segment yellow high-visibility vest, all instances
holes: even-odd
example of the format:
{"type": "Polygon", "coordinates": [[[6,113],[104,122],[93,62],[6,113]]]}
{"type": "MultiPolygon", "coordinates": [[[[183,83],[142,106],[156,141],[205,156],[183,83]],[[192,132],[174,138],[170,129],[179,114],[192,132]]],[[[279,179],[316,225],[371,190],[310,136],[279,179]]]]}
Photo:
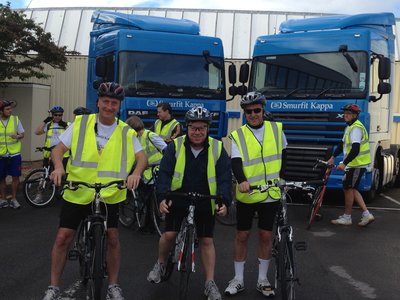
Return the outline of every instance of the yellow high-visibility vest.
{"type": "MultiPolygon", "coordinates": [[[[116,180],[125,180],[129,174],[135,162],[135,153],[133,143],[133,137],[137,134],[126,123],[119,121],[117,126],[104,147],[100,155],[97,149],[97,145],[95,132],[96,114],[76,116],[74,125],[71,146],[71,156],[67,166],[68,181],[81,181],[89,183],[107,183],[116,180]]],[[[65,190],[64,195],[64,200],[78,204],[87,204],[94,200],[94,190],[81,188],[75,191],[65,190]]],[[[126,199],[126,189],[120,190],[116,187],[104,189],[101,193],[105,203],[112,204],[118,203],[126,199]]]]}
{"type": "MultiPolygon", "coordinates": [[[[53,128],[54,124],[52,121],[49,124],[47,128],[45,140],[45,147],[50,148],[51,146],[51,141],[53,134],[54,126],[53,128]]],[[[51,153],[50,151],[46,151],[46,149],[43,153],[44,158],[49,158],[51,153]]],[[[66,129],[60,126],[58,129],[59,130],[61,135],[66,129]]],[[[67,151],[64,155],[64,157],[69,157],[70,155],[69,151],[67,151]]]]}
{"type": "MultiPolygon", "coordinates": [[[[222,142],[210,137],[208,139],[209,146],[208,149],[208,154],[207,173],[210,195],[216,195],[217,191],[216,168],[216,164],[222,152],[222,142]]],[[[184,173],[186,161],[186,148],[184,144],[187,135],[174,139],[175,147],[176,153],[175,151],[176,162],[173,176],[171,184],[171,191],[174,191],[182,187],[184,173]]],[[[211,204],[213,214],[215,210],[215,201],[212,199],[211,204]]]]}
{"type": "MultiPolygon", "coordinates": [[[[163,155],[162,154],[154,145],[151,141],[150,137],[157,134],[149,130],[145,129],[142,135],[142,136],[138,137],[144,151],[147,156],[149,165],[153,165],[160,164],[163,155]]],[[[151,168],[147,168],[144,172],[143,174],[144,178],[148,181],[152,178],[152,172],[151,168]]]]}
{"type": "Polygon", "coordinates": [[[158,135],[163,139],[165,140],[171,138],[173,130],[179,125],[179,122],[175,119],[172,120],[166,124],[162,127],[162,121],[158,119],[155,122],[155,128],[154,132],[158,135]]]}
{"type": "Polygon", "coordinates": [[[357,167],[367,165],[371,163],[371,156],[370,151],[368,134],[363,124],[357,119],[351,126],[346,127],[344,134],[344,149],[346,149],[346,153],[348,154],[352,148],[352,144],[350,138],[350,134],[353,129],[357,127],[362,130],[362,136],[360,144],[360,151],[356,158],[351,161],[347,166],[350,167],[357,167]]]}
{"type": "Polygon", "coordinates": [[[16,134],[18,129],[19,120],[18,116],[11,115],[8,120],[8,122],[6,126],[5,127],[2,121],[0,121],[0,156],[4,155],[8,152],[10,154],[16,154],[21,152],[21,142],[19,139],[15,139],[11,137],[12,134],[16,134]]]}
{"type": "MultiPolygon", "coordinates": [[[[281,169],[282,159],[282,124],[278,122],[274,122],[264,121],[264,133],[263,144],[261,145],[247,125],[242,126],[237,130],[232,132],[230,136],[237,144],[243,164],[243,172],[251,186],[267,184],[268,181],[272,181],[279,180],[279,174],[281,169]]],[[[269,189],[267,193],[254,193],[250,195],[247,193],[241,193],[237,185],[236,190],[236,199],[244,203],[257,203],[265,200],[268,196],[275,200],[279,200],[281,196],[281,192],[279,187],[273,187],[269,189]]]]}

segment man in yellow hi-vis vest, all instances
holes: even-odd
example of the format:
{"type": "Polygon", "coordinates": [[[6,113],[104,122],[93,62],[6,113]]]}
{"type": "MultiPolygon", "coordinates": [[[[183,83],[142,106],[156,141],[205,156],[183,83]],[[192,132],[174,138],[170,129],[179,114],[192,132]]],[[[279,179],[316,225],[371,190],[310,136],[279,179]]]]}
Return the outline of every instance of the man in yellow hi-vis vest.
{"type": "MultiPolygon", "coordinates": [[[[100,85],[98,89],[98,114],[83,115],[77,116],[75,120],[59,138],[61,142],[51,151],[55,170],[50,174],[56,185],[60,185],[62,177],[65,173],[62,161],[64,153],[70,150],[71,156],[67,166],[68,180],[88,182],[92,184],[100,182],[105,183],[116,180],[127,180],[127,188],[132,189],[138,186],[142,172],[147,167],[147,159],[136,136],[135,132],[126,124],[116,118],[124,98],[124,88],[117,83],[107,82],[100,85]],[[136,166],[131,175],[129,175],[135,162],[136,166]]],[[[66,190],[63,195],[64,201],[61,210],[59,227],[52,251],[51,284],[46,291],[44,299],[60,299],[59,280],[65,265],[68,250],[79,224],[91,211],[91,203],[93,199],[93,192],[85,189],[77,189],[76,191],[66,190]]],[[[107,207],[107,269],[109,285],[107,292],[107,299],[123,299],[122,291],[117,283],[120,263],[120,247],[118,229],[118,203],[126,199],[126,191],[115,188],[104,190],[103,197],[107,207]]]]}
{"type": "Polygon", "coordinates": [[[209,127],[212,121],[209,111],[205,108],[198,106],[189,110],[185,116],[187,128],[187,134],[176,139],[167,146],[161,161],[159,174],[157,182],[157,197],[160,204],[160,212],[166,214],[166,229],[159,242],[159,257],[153,268],[148,274],[147,281],[154,283],[159,283],[163,274],[167,257],[174,244],[177,233],[180,229],[182,220],[187,214],[187,206],[181,204],[187,199],[178,199],[166,200],[167,191],[186,192],[195,192],[208,195],[222,194],[224,203],[221,207],[216,208],[214,201],[207,201],[196,206],[194,219],[196,226],[206,278],[204,293],[209,300],[221,300],[221,295],[214,281],[214,273],[216,258],[213,236],[215,221],[215,209],[219,215],[226,215],[226,206],[231,204],[231,183],[232,178],[229,158],[221,142],[209,137],[209,127]]]}
{"type": "MultiPolygon", "coordinates": [[[[35,130],[35,134],[38,135],[46,134],[44,147],[49,148],[55,147],[59,141],[58,137],[65,131],[69,124],[63,120],[64,109],[60,106],[53,106],[48,112],[52,114],[41,122],[35,130]]],[[[50,151],[45,150],[43,153],[43,166],[49,166],[50,151]]],[[[69,157],[69,152],[64,153],[63,164],[65,168],[69,157]]]]}
{"type": "Polygon", "coordinates": [[[170,142],[181,134],[181,126],[179,122],[172,116],[172,110],[171,105],[167,102],[160,102],[157,106],[157,115],[158,119],[154,122],[154,132],[162,138],[163,138],[166,143],[170,142]]]}
{"type": "Polygon", "coordinates": [[[19,178],[21,175],[21,141],[24,137],[24,129],[21,122],[17,116],[12,115],[13,108],[17,103],[13,101],[2,100],[0,103],[0,116],[1,120],[0,125],[0,189],[1,197],[5,198],[0,200],[0,208],[9,206],[15,209],[20,208],[20,205],[16,199],[17,191],[19,183],[19,178]],[[6,183],[5,179],[9,174],[12,178],[12,197],[9,203],[6,199],[6,183]]]}
{"type": "Polygon", "coordinates": [[[251,186],[266,184],[270,181],[279,180],[282,161],[282,153],[287,144],[285,136],[282,130],[282,124],[277,122],[264,121],[264,113],[265,97],[257,92],[250,92],[242,97],[240,105],[244,111],[247,123],[237,130],[231,133],[232,147],[231,160],[233,172],[238,183],[236,188],[237,210],[237,228],[235,241],[234,262],[235,277],[230,281],[228,286],[225,290],[225,294],[234,295],[244,290],[244,268],[247,252],[247,245],[254,216],[257,211],[258,217],[258,244],[258,256],[259,264],[257,290],[265,296],[274,296],[274,291],[267,278],[267,274],[272,253],[272,230],[277,210],[279,206],[280,194],[280,188],[270,188],[267,193],[257,193],[249,194],[251,186]]]}
{"type": "Polygon", "coordinates": [[[357,119],[361,111],[359,106],[355,104],[349,104],[342,107],[344,114],[344,119],[348,126],[346,127],[342,142],[338,145],[328,163],[333,164],[336,156],[344,152],[344,160],[336,168],[345,172],[343,179],[343,187],[345,199],[345,209],[344,214],[337,219],[331,221],[332,224],[339,225],[352,225],[351,213],[354,201],[359,205],[362,211],[361,221],[357,224],[362,227],[366,226],[375,220],[374,216],[368,211],[362,196],[357,189],[361,178],[370,164],[371,159],[368,134],[363,124],[357,119]]]}

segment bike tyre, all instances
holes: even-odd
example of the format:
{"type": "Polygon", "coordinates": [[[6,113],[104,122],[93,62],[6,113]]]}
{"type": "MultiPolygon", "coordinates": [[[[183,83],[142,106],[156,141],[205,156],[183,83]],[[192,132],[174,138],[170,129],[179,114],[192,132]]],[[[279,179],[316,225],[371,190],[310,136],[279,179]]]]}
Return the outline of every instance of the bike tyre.
{"type": "Polygon", "coordinates": [[[184,241],[185,242],[184,249],[182,257],[182,261],[184,262],[184,269],[180,271],[179,299],[180,300],[186,300],[187,298],[189,287],[189,283],[190,275],[192,272],[192,251],[194,251],[194,249],[192,249],[194,234],[194,228],[190,226],[191,227],[187,228],[186,235],[184,241]]]}
{"type": "Polygon", "coordinates": [[[93,300],[102,300],[102,291],[103,283],[105,272],[105,245],[104,240],[105,236],[103,227],[98,224],[94,224],[92,228],[92,254],[91,259],[92,257],[91,276],[91,295],[93,300]]]}
{"type": "Polygon", "coordinates": [[[152,191],[150,202],[151,208],[150,206],[151,213],[151,217],[154,224],[155,229],[159,236],[161,236],[165,231],[165,215],[162,215],[160,211],[159,212],[158,202],[156,198],[155,191],[152,191]]]}
{"type": "Polygon", "coordinates": [[[23,183],[23,192],[26,202],[30,205],[34,207],[41,208],[49,206],[54,198],[56,191],[56,186],[49,178],[45,178],[45,173],[43,169],[35,169],[28,173],[23,183]],[[40,199],[43,200],[39,202],[35,199],[39,192],[40,189],[41,195],[40,199]],[[45,187],[43,188],[40,187],[42,181],[45,180],[45,187]]]}
{"type": "Polygon", "coordinates": [[[308,217],[308,223],[306,229],[309,230],[322,204],[323,199],[326,188],[326,186],[319,186],[316,190],[312,198],[312,201],[310,205],[308,217]]]}
{"type": "Polygon", "coordinates": [[[76,239],[76,245],[77,249],[79,252],[78,263],[79,261],[79,271],[82,281],[83,284],[86,285],[88,281],[89,275],[89,265],[87,259],[88,255],[89,247],[88,243],[86,242],[87,236],[86,224],[85,222],[81,222],[78,229],[78,233],[76,239]]]}
{"type": "Polygon", "coordinates": [[[128,198],[124,201],[119,204],[119,221],[121,225],[127,228],[131,228],[132,227],[134,222],[135,222],[135,211],[134,202],[133,198],[128,196],[128,198]]]}
{"type": "Polygon", "coordinates": [[[278,246],[278,268],[279,288],[282,300],[291,300],[295,299],[295,274],[293,246],[286,231],[281,231],[281,239],[278,246]]]}

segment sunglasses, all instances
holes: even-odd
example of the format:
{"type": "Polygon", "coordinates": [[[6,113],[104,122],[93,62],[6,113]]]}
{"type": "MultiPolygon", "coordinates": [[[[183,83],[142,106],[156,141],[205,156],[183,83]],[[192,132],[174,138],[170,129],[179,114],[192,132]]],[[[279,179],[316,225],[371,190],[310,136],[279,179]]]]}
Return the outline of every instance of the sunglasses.
{"type": "Polygon", "coordinates": [[[262,108],[256,108],[254,109],[244,109],[244,112],[249,115],[253,113],[251,112],[254,112],[256,114],[260,113],[262,110],[262,108]]]}
{"type": "Polygon", "coordinates": [[[195,132],[197,131],[201,132],[205,132],[207,130],[208,126],[199,127],[195,127],[191,125],[188,126],[188,127],[190,131],[195,132]]]}
{"type": "Polygon", "coordinates": [[[63,114],[53,114],[53,116],[58,117],[63,116],[63,114]]]}

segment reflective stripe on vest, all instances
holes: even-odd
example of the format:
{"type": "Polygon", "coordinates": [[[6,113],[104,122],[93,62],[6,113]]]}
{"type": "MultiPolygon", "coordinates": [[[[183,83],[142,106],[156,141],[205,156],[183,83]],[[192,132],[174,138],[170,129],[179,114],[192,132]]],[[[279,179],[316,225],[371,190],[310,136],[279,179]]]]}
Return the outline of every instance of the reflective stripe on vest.
{"type": "MultiPolygon", "coordinates": [[[[50,148],[51,146],[51,141],[53,134],[53,129],[56,129],[52,127],[55,124],[51,121],[47,131],[46,132],[45,142],[44,147],[50,148]]],[[[43,154],[44,158],[49,158],[51,153],[52,152],[48,151],[44,150],[43,154]]],[[[62,127],[59,127],[58,130],[60,130],[60,134],[62,134],[66,129],[62,127]]],[[[63,157],[69,157],[69,151],[67,151],[64,155],[63,157]]]]}
{"type": "Polygon", "coordinates": [[[350,134],[353,129],[357,127],[362,130],[362,137],[360,143],[360,151],[356,158],[351,161],[347,166],[350,167],[356,167],[363,166],[367,165],[371,163],[371,157],[369,143],[368,134],[363,124],[357,119],[351,126],[346,127],[344,135],[344,149],[346,149],[346,155],[348,155],[352,147],[352,144],[350,138],[350,134]]]}
{"type": "MultiPolygon", "coordinates": [[[[209,186],[210,195],[216,195],[217,191],[216,170],[216,164],[222,152],[222,142],[212,138],[208,136],[208,144],[209,142],[208,153],[207,174],[209,186]]],[[[184,173],[186,160],[186,148],[184,144],[187,135],[176,138],[174,141],[175,145],[175,154],[176,162],[173,176],[171,184],[171,190],[174,191],[182,187],[184,173]]],[[[215,201],[211,201],[211,206],[213,214],[215,210],[215,201]]]]}
{"type": "Polygon", "coordinates": [[[155,133],[165,140],[171,138],[173,130],[174,130],[179,123],[176,119],[171,120],[170,122],[166,124],[162,127],[162,121],[158,119],[158,120],[155,121],[155,133]]]}
{"type": "MultiPolygon", "coordinates": [[[[160,164],[163,155],[162,154],[153,144],[150,139],[151,135],[152,136],[156,134],[154,133],[149,130],[145,129],[141,137],[138,137],[144,151],[147,156],[149,165],[153,165],[160,164]]],[[[152,177],[152,172],[151,168],[152,167],[148,168],[144,171],[143,175],[146,180],[150,180],[152,177]]]]}
{"type": "MultiPolygon", "coordinates": [[[[106,183],[115,180],[125,180],[131,170],[135,160],[135,154],[133,144],[133,138],[136,134],[125,122],[120,121],[100,154],[97,149],[96,135],[94,129],[96,121],[96,114],[89,115],[77,116],[73,130],[71,146],[71,158],[68,163],[67,170],[68,176],[67,180],[76,181],[82,181],[90,183],[106,183]]],[[[85,204],[89,203],[93,200],[94,192],[83,188],[76,191],[65,190],[64,195],[64,199],[70,202],[81,204],[85,204]]],[[[120,202],[126,199],[126,189],[121,190],[115,187],[102,190],[102,197],[106,203],[113,204],[120,202]]]]}
{"type": "Polygon", "coordinates": [[[15,116],[11,115],[8,120],[6,127],[1,120],[0,125],[0,156],[4,155],[8,152],[10,154],[16,154],[21,152],[21,142],[19,139],[15,139],[11,137],[11,135],[17,133],[19,123],[19,119],[18,116],[15,116]]]}
{"type": "MultiPolygon", "coordinates": [[[[282,124],[277,122],[272,122],[264,121],[264,128],[263,144],[261,145],[250,129],[245,125],[231,133],[231,137],[236,143],[240,152],[243,164],[243,172],[251,186],[265,184],[269,181],[279,180],[279,175],[281,167],[282,153],[282,124]]],[[[268,196],[279,201],[281,193],[279,187],[270,188],[267,194],[263,193],[255,193],[251,195],[239,192],[238,187],[236,187],[236,199],[245,203],[257,203],[265,200],[268,196]]]]}

